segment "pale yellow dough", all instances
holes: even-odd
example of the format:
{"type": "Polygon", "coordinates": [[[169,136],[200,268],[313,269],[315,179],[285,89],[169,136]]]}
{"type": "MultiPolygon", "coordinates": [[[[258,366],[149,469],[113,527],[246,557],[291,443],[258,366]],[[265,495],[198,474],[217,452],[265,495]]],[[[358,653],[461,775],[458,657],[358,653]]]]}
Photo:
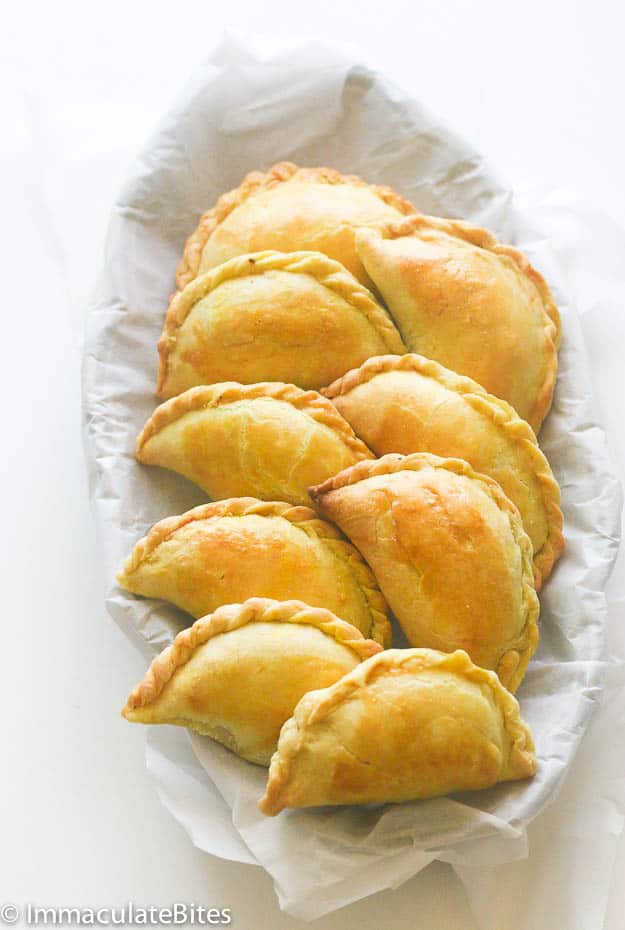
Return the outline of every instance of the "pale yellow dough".
{"type": "Polygon", "coordinates": [[[550,573],[564,546],[559,487],[531,428],[506,402],[489,394],[477,383],[419,355],[407,354],[369,359],[360,368],[350,372],[323,391],[359,436],[375,454],[424,452],[465,460],[478,472],[493,478],[519,510],[525,530],[532,542],[536,585],[538,589],[550,573]]]}
{"type": "Polygon", "coordinates": [[[146,424],[137,442],[137,457],[140,462],[172,469],[199,485],[213,500],[241,496],[252,496],[265,500],[277,500],[312,506],[308,487],[363,459],[374,457],[328,399],[313,391],[304,391],[292,385],[273,383],[246,385],[229,382],[193,388],[161,405],[146,424]]]}
{"type": "Polygon", "coordinates": [[[147,724],[171,724],[183,726],[212,737],[245,759],[261,765],[268,765],[282,726],[306,691],[332,684],[366,658],[382,650],[378,644],[364,638],[358,630],[321,608],[313,608],[299,601],[280,602],[254,597],[242,604],[224,606],[179,634],[171,645],[153,661],[144,679],[131,694],[122,713],[129,721],[147,724]]]}
{"type": "Polygon", "coordinates": [[[447,652],[463,648],[477,665],[495,670],[509,691],[516,691],[537,644],[539,604],[533,582],[532,547],[517,510],[494,480],[476,473],[466,462],[418,453],[406,456],[393,454],[354,465],[311,491],[324,516],[339,526],[367,560],[393,613],[413,646],[434,648],[447,652]]]}
{"type": "Polygon", "coordinates": [[[319,519],[310,508],[279,502],[264,502],[251,498],[237,498],[200,506],[184,514],[160,521],[138,542],[118,577],[120,585],[134,594],[167,600],[197,618],[209,614],[223,604],[240,603],[252,597],[268,597],[279,601],[297,599],[313,606],[324,607],[371,638],[385,645],[390,643],[391,631],[387,605],[370,570],[359,554],[333,526],[319,519]]]}
{"type": "Polygon", "coordinates": [[[158,347],[160,356],[157,393],[167,399],[193,386],[232,380],[244,383],[275,381],[291,383],[307,389],[316,389],[372,355],[390,351],[402,353],[406,349],[389,315],[368,290],[336,262],[319,253],[263,251],[234,258],[193,280],[171,301],[158,347]]]}
{"type": "Polygon", "coordinates": [[[197,275],[236,256],[265,249],[284,251],[312,250],[324,253],[339,262],[367,286],[370,282],[354,246],[354,228],[396,220],[415,211],[412,205],[389,187],[368,184],[355,175],[343,175],[331,168],[300,168],[288,161],[274,165],[268,172],[253,171],[246,176],[239,187],[221,196],[214,207],[203,215],[196,230],[188,239],[177,273],[177,284],[181,290],[197,275]]]}
{"type": "Polygon", "coordinates": [[[459,221],[416,215],[378,229],[360,229],[355,240],[359,257],[386,303],[409,350],[434,359],[446,367],[475,380],[490,393],[507,401],[537,432],[550,407],[557,373],[557,350],[560,340],[560,317],[547,284],[520,251],[500,243],[487,231],[459,221]]]}
{"type": "Polygon", "coordinates": [[[277,815],[282,809],[328,805],[398,802],[434,797],[458,791],[486,789],[499,782],[531,777],[537,770],[532,735],[521,719],[517,701],[503,687],[495,674],[475,666],[463,650],[448,654],[425,649],[387,650],[365,661],[332,686],[305,694],[282,729],[277,750],[271,761],[268,784],[258,808],[266,815],[277,815]]]}

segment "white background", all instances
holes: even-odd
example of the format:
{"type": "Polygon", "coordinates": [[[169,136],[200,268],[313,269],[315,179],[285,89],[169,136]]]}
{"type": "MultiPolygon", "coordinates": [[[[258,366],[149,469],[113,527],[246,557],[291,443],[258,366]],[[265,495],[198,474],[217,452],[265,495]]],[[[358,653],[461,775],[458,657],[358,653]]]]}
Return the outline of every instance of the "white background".
{"type": "MultiPolygon", "coordinates": [[[[127,725],[117,713],[145,664],[107,617],[102,605],[105,580],[99,574],[81,450],[79,396],[80,343],[86,302],[100,264],[108,211],[130,162],[197,63],[207,55],[225,29],[317,37],[351,43],[369,60],[439,113],[483,152],[515,188],[568,189],[625,226],[625,177],[623,101],[625,89],[625,22],[620,2],[486,2],[404,3],[273,2],[103,3],[12,4],[0,25],[2,299],[2,518],[3,524],[1,689],[0,902],[76,905],[166,904],[182,901],[231,907],[239,930],[280,930],[304,925],[279,913],[269,879],[258,869],[221,862],[197,851],[160,804],[145,770],[142,730],[127,725]]],[[[462,887],[446,867],[435,865],[396,891],[383,893],[317,922],[318,929],[474,930],[462,887]]],[[[599,305],[584,318],[597,391],[620,472],[625,459],[624,374],[625,324],[605,326],[599,305]]],[[[625,910],[625,841],[621,840],[605,927],[622,930],[625,910]]],[[[549,831],[539,827],[530,835],[535,856],[549,856],[549,831]]],[[[617,250],[605,259],[607,276],[625,256],[617,250]]],[[[624,601],[613,594],[613,617],[623,616],[624,601]]],[[[622,592],[625,559],[611,589],[622,592]]],[[[615,772],[623,759],[623,747],[614,746],[615,772]]]]}

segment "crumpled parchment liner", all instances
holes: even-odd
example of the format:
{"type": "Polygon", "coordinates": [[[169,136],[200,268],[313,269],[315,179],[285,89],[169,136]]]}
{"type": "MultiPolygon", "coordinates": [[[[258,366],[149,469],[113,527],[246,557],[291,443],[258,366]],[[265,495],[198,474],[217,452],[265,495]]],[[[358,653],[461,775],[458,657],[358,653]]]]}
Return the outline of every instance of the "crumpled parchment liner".
{"type": "MultiPolygon", "coordinates": [[[[562,487],[567,549],[541,596],[541,643],[517,696],[535,736],[539,766],[534,780],[500,786],[485,792],[388,807],[293,811],[268,820],[255,808],[267,775],[206,738],[158,727],[149,733],[148,763],[158,782],[162,799],[199,847],[221,857],[259,863],[272,875],[282,909],[309,920],[383,888],[396,887],[436,858],[452,863],[457,869],[495,866],[527,855],[526,826],[556,794],[601,694],[604,672],[605,585],[619,545],[621,497],[594,414],[581,326],[548,239],[514,205],[511,194],[482,159],[414,100],[355,60],[324,46],[311,45],[268,56],[230,39],[222,44],[188,87],[141,154],[112,212],[105,264],[89,316],[84,365],[85,434],[90,484],[106,571],[112,579],[137,539],[157,520],[204,502],[204,494],[176,474],[137,465],[133,454],[137,434],[155,406],[156,345],[185,237],[194,229],[199,215],[248,171],[288,159],[304,165],[327,165],[393,186],[425,212],[461,218],[489,227],[503,240],[520,246],[548,279],[563,317],[563,339],[555,404],[541,435],[541,444],[562,487]]],[[[107,600],[108,611],[149,658],[188,622],[176,608],[127,595],[114,585],[107,600]]]]}

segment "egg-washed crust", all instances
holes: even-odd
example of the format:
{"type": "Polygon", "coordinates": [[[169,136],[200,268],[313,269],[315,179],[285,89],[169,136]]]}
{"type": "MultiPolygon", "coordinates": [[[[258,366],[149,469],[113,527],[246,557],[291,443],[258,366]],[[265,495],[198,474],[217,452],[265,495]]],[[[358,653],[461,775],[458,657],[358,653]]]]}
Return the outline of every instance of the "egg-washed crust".
{"type": "Polygon", "coordinates": [[[527,777],[535,774],[536,766],[533,740],[528,728],[521,721],[518,702],[501,684],[496,674],[475,665],[464,650],[457,650],[450,654],[428,649],[393,649],[383,651],[362,663],[332,686],[306,694],[297,705],[292,716],[282,727],[278,747],[272,759],[269,779],[264,797],[259,801],[259,810],[270,817],[282,811],[281,796],[290,779],[293,763],[306,738],[306,728],[325,719],[360,690],[365,688],[389,670],[414,674],[431,670],[455,673],[480,686],[484,685],[490,689],[495,704],[502,715],[504,728],[510,739],[510,760],[516,769],[527,777]]]}
{"type": "Polygon", "coordinates": [[[175,346],[177,333],[194,306],[213,290],[226,281],[272,271],[278,271],[309,276],[340,297],[348,304],[361,313],[383,341],[389,351],[400,353],[408,351],[388,312],[376,301],[370,291],[358,281],[338,262],[318,252],[302,251],[287,253],[271,250],[267,250],[237,256],[191,280],[184,290],[174,295],[167,310],[163,332],[158,342],[159,364],[157,384],[157,395],[161,393],[166,381],[169,355],[175,346]]]}
{"type": "Polygon", "coordinates": [[[125,587],[125,579],[135,571],[143,561],[151,556],[159,546],[179,530],[190,523],[214,518],[256,516],[284,519],[308,535],[321,539],[337,559],[347,564],[365,599],[371,618],[370,636],[386,645],[391,643],[392,633],[386,602],[371,571],[356,548],[351,545],[334,526],[318,518],[313,510],[305,506],[295,506],[282,502],[264,502],[251,497],[229,499],[200,505],[180,515],[166,518],[155,524],[144,538],[138,541],[117,578],[121,586],[125,587]]]}
{"type": "Polygon", "coordinates": [[[393,371],[412,371],[434,380],[446,388],[461,395],[474,410],[490,419],[506,436],[511,443],[519,448],[530,462],[541,491],[543,506],[547,517],[548,535],[542,547],[534,556],[535,589],[540,590],[543,582],[548,576],[564,548],[563,517],[560,507],[560,490],[547,460],[539,446],[534,432],[528,423],[520,418],[507,402],[490,394],[475,381],[445,368],[436,362],[416,354],[406,354],[401,356],[379,356],[368,359],[360,367],[349,372],[320,392],[330,399],[344,395],[378,375],[393,371]]]}
{"type": "Polygon", "coordinates": [[[561,340],[561,318],[547,282],[521,251],[511,246],[500,243],[489,231],[463,221],[446,219],[420,214],[416,214],[400,221],[386,224],[380,231],[385,238],[394,239],[413,234],[422,229],[434,229],[463,240],[475,246],[511,260],[522,274],[534,284],[540,296],[543,308],[543,325],[545,356],[545,375],[529,419],[532,423],[540,425],[550,409],[556,381],[558,365],[557,353],[561,340]]]}
{"type": "Polygon", "coordinates": [[[373,454],[355,434],[350,426],[330,401],[314,390],[302,390],[294,385],[278,382],[263,382],[245,385],[234,382],[223,382],[216,384],[193,387],[160,405],[146,423],[137,441],[136,450],[137,458],[141,461],[141,451],[149,440],[172,423],[190,412],[219,407],[244,400],[271,399],[287,403],[321,425],[330,428],[357,459],[373,458],[373,454]]]}
{"type": "Polygon", "coordinates": [[[499,676],[507,682],[507,688],[513,693],[522,680],[531,657],[534,653],[538,642],[538,628],[539,602],[534,586],[533,555],[532,544],[524,529],[518,509],[509,499],[495,480],[483,474],[477,473],[466,461],[455,458],[444,458],[428,453],[414,453],[407,455],[390,453],[376,460],[359,462],[345,469],[316,487],[308,489],[312,499],[322,505],[325,494],[360,482],[372,477],[406,471],[419,471],[429,468],[442,469],[478,482],[484,491],[507,518],[512,536],[520,551],[522,566],[522,598],[525,623],[517,638],[524,644],[522,649],[509,649],[502,655],[496,670],[499,676]]]}
{"type": "Polygon", "coordinates": [[[197,649],[216,636],[234,631],[248,624],[276,622],[313,626],[334,639],[340,644],[353,650],[361,661],[382,651],[382,646],[366,638],[354,627],[323,608],[312,607],[300,601],[292,600],[281,602],[265,598],[251,598],[241,604],[221,606],[211,614],[196,621],[191,627],[180,632],[171,645],[155,658],[143,679],[131,694],[122,712],[124,716],[129,712],[153,703],[179,668],[187,663],[197,649]]]}
{"type": "Polygon", "coordinates": [[[406,216],[416,211],[411,203],[389,187],[369,184],[356,175],[344,175],[333,169],[325,167],[311,168],[301,168],[290,162],[280,162],[271,167],[268,172],[254,171],[247,174],[239,186],[219,197],[214,207],[203,214],[196,229],[187,240],[182,257],[177,269],[176,278],[177,287],[181,291],[197,275],[205,245],[218,226],[229,216],[231,212],[243,203],[253,194],[263,190],[268,190],[295,177],[308,182],[332,185],[344,184],[359,187],[365,187],[372,191],[382,201],[406,216]]]}

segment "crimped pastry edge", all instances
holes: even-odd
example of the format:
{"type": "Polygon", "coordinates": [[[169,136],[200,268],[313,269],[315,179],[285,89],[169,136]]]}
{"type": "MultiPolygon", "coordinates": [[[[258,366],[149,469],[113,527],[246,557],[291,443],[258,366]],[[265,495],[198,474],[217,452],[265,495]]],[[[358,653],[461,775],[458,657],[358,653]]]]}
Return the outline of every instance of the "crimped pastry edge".
{"type": "Polygon", "coordinates": [[[355,175],[344,175],[334,169],[325,167],[309,168],[301,168],[293,163],[286,161],[277,163],[266,172],[252,171],[245,176],[239,186],[220,196],[214,206],[202,215],[194,232],[188,237],[176,274],[176,283],[180,291],[197,275],[204,247],[215,230],[232,212],[253,194],[261,190],[266,190],[297,177],[314,183],[343,184],[369,188],[385,203],[395,208],[405,216],[416,211],[411,203],[388,186],[370,184],[355,175]]]}
{"type": "Polygon", "coordinates": [[[280,382],[260,382],[253,384],[242,384],[230,381],[193,387],[159,405],[144,426],[137,440],[136,451],[137,458],[141,461],[141,450],[148,441],[172,423],[188,413],[208,407],[217,407],[241,400],[253,400],[265,398],[286,402],[320,424],[333,430],[354,455],[360,458],[373,457],[373,453],[356,435],[350,426],[331,402],[316,391],[300,389],[294,385],[280,382]]]}
{"type": "Polygon", "coordinates": [[[392,632],[386,602],[370,569],[356,548],[332,525],[320,519],[312,509],[303,505],[293,505],[283,502],[268,502],[249,497],[240,497],[202,504],[180,515],[168,517],[156,523],[143,538],[136,543],[117,579],[122,587],[128,590],[127,579],[158,547],[178,530],[192,522],[229,516],[240,517],[251,515],[282,518],[306,532],[324,540],[338,559],[348,564],[357,585],[363,593],[371,619],[370,637],[386,646],[391,642],[392,632]]]}
{"type": "Polygon", "coordinates": [[[492,233],[485,229],[460,220],[448,219],[417,213],[400,220],[377,227],[377,231],[385,238],[395,239],[410,235],[423,228],[435,229],[456,237],[495,254],[507,257],[513,261],[521,273],[531,280],[538,292],[542,302],[544,314],[545,364],[545,376],[528,421],[537,433],[551,406],[558,368],[557,352],[561,341],[561,318],[550,289],[544,277],[530,262],[523,252],[512,246],[500,243],[492,233]]]}
{"type": "Polygon", "coordinates": [[[399,352],[408,351],[390,315],[375,299],[369,290],[338,262],[321,253],[313,251],[281,252],[274,250],[265,250],[234,257],[197,277],[193,277],[183,290],[174,295],[167,310],[163,330],[157,344],[159,363],[156,394],[161,395],[167,379],[169,357],[176,341],[176,333],[182,326],[195,304],[225,281],[275,271],[308,275],[360,312],[380,337],[389,351],[399,352]]]}
{"type": "Polygon", "coordinates": [[[517,689],[538,643],[538,627],[539,603],[535,588],[532,556],[533,552],[531,541],[524,529],[519,511],[494,479],[473,469],[469,463],[459,458],[447,458],[424,452],[417,452],[412,454],[389,453],[377,459],[360,462],[348,467],[319,485],[309,489],[310,497],[323,508],[323,497],[329,493],[373,477],[407,470],[414,471],[430,468],[445,470],[478,482],[500,511],[506,515],[512,536],[520,551],[522,568],[522,599],[526,620],[518,636],[518,640],[524,640],[522,648],[509,648],[501,656],[495,672],[501,677],[508,674],[509,668],[511,677],[504,685],[511,693],[517,689]]]}
{"type": "Polygon", "coordinates": [[[547,538],[538,553],[534,553],[535,586],[539,591],[565,546],[562,530],[563,517],[560,507],[560,490],[545,456],[539,446],[534,432],[529,424],[520,418],[512,406],[505,401],[490,394],[476,382],[465,376],[461,376],[432,360],[414,353],[397,356],[379,356],[368,359],[359,368],[351,370],[320,392],[331,400],[344,395],[378,375],[393,371],[412,371],[431,378],[444,387],[463,396],[473,409],[485,415],[505,433],[512,443],[521,447],[532,463],[535,475],[542,492],[542,500],[547,518],[548,530],[547,538]]]}
{"type": "Polygon", "coordinates": [[[463,675],[476,684],[489,686],[495,703],[502,715],[504,727],[510,739],[509,759],[528,777],[535,773],[536,767],[533,738],[527,725],[522,721],[518,702],[503,686],[495,673],[475,665],[464,650],[457,650],[451,654],[429,649],[391,649],[382,652],[366,660],[330,687],[306,693],[298,703],[291,717],[282,727],[277,749],[272,758],[265,793],[258,803],[259,810],[265,815],[274,816],[284,809],[281,796],[290,779],[293,763],[302,745],[307,727],[323,720],[361,688],[365,687],[389,669],[405,668],[410,673],[439,669],[463,675]]]}
{"type": "Polygon", "coordinates": [[[312,607],[298,600],[281,601],[265,598],[251,598],[240,604],[222,605],[211,614],[199,619],[190,627],[180,632],[169,646],[154,659],[144,677],[131,693],[122,712],[124,716],[139,708],[147,706],[155,701],[178,669],[188,662],[195,650],[216,636],[233,631],[254,622],[278,622],[313,626],[355,652],[361,661],[382,651],[382,646],[372,640],[365,638],[356,627],[341,619],[325,608],[312,607]]]}

